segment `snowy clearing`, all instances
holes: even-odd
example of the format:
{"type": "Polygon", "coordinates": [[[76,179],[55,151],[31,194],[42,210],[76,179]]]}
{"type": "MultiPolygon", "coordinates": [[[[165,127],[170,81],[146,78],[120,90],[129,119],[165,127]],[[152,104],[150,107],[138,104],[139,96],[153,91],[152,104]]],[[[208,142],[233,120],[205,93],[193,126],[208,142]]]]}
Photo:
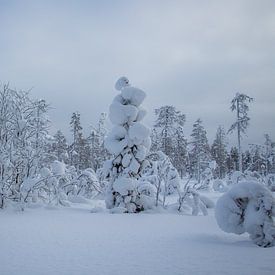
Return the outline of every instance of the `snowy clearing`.
{"type": "Polygon", "coordinates": [[[23,213],[8,209],[0,212],[1,225],[0,230],[1,241],[0,258],[0,275],[23,274],[121,274],[243,274],[275,274],[275,248],[259,248],[250,241],[247,234],[239,236],[222,232],[217,226],[212,209],[208,216],[194,216],[171,214],[122,214],[90,213],[91,206],[80,204],[73,204],[76,206],[69,208],[47,209],[26,209],[23,213]]]}

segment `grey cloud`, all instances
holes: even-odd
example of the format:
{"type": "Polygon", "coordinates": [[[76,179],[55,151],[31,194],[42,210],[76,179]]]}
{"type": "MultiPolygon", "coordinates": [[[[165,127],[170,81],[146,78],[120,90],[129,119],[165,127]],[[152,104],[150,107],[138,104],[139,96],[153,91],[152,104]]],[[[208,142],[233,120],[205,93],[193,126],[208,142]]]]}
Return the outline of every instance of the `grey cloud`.
{"type": "Polygon", "coordinates": [[[148,93],[145,106],[148,110],[147,124],[153,123],[153,110],[161,105],[172,104],[187,114],[186,133],[190,133],[192,124],[198,117],[202,118],[211,138],[213,138],[218,124],[223,124],[227,129],[234,118],[229,109],[229,103],[235,92],[243,92],[255,97],[255,101],[251,106],[251,122],[248,141],[261,142],[263,132],[267,131],[275,138],[274,120],[275,116],[274,108],[275,42],[275,1],[166,1],[8,1],[0,3],[0,30],[1,34],[0,53],[0,81],[9,81],[18,88],[27,89],[33,86],[33,96],[46,98],[56,108],[51,112],[54,126],[67,132],[70,114],[77,109],[82,115],[85,128],[97,121],[100,112],[106,111],[115,92],[113,86],[117,78],[122,75],[127,75],[133,84],[142,88],[148,93]]]}

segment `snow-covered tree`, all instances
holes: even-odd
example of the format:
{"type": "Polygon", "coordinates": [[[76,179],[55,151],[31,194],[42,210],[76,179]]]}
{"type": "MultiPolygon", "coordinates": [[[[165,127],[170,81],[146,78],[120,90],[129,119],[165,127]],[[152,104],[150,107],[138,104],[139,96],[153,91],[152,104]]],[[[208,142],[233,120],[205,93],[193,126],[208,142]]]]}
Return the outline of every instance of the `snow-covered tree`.
{"type": "Polygon", "coordinates": [[[201,180],[201,174],[209,165],[209,163],[211,159],[210,148],[206,134],[206,130],[204,128],[202,124],[202,120],[198,119],[193,125],[193,129],[191,135],[192,140],[191,140],[190,144],[191,148],[189,153],[190,161],[191,172],[200,183],[201,180]]]}
{"type": "Polygon", "coordinates": [[[80,113],[76,112],[72,114],[70,125],[71,127],[71,131],[73,135],[73,141],[69,148],[70,162],[70,164],[76,168],[79,171],[90,167],[91,165],[90,161],[91,149],[87,140],[84,136],[82,131],[83,129],[81,125],[80,118],[80,113]]]}
{"type": "Polygon", "coordinates": [[[236,118],[237,116],[236,122],[233,123],[230,128],[228,132],[230,133],[236,130],[237,130],[238,145],[239,161],[239,169],[241,172],[243,171],[242,166],[242,155],[241,140],[242,134],[245,134],[247,128],[249,123],[250,118],[248,116],[249,107],[247,103],[253,102],[253,98],[250,97],[244,94],[236,93],[235,97],[232,99],[231,103],[231,107],[232,112],[236,111],[236,118]]]}
{"type": "Polygon", "coordinates": [[[169,106],[165,105],[155,110],[155,113],[157,117],[154,126],[151,137],[152,139],[152,151],[161,151],[170,158],[173,165],[180,172],[181,176],[185,173],[186,169],[186,165],[187,143],[186,139],[184,135],[183,127],[185,122],[185,115],[180,112],[173,106],[169,106]]]}
{"type": "Polygon", "coordinates": [[[266,247],[275,245],[275,227],[273,219],[275,215],[275,202],[271,192],[265,187],[263,185],[256,182],[242,182],[234,186],[217,201],[215,215],[218,224],[223,231],[230,233],[241,234],[245,232],[248,232],[253,242],[259,246],[266,247]]]}
{"type": "Polygon", "coordinates": [[[0,178],[0,207],[4,207],[5,201],[10,200],[22,202],[23,198],[22,194],[24,183],[31,180],[38,172],[41,167],[47,162],[48,158],[46,154],[46,147],[48,132],[48,127],[49,121],[47,117],[48,106],[44,100],[34,101],[30,98],[27,92],[11,90],[8,85],[4,85],[0,90],[0,178]]]}
{"type": "Polygon", "coordinates": [[[145,98],[145,94],[142,90],[130,86],[129,81],[126,77],[121,77],[116,83],[115,88],[121,93],[114,98],[109,110],[109,117],[114,127],[108,135],[105,141],[105,146],[114,157],[105,163],[105,167],[108,171],[109,181],[109,185],[106,197],[106,206],[114,211],[129,212],[137,212],[142,211],[145,207],[142,194],[138,191],[144,183],[140,181],[142,169],[146,163],[145,158],[150,148],[150,130],[145,126],[141,122],[147,112],[140,106],[145,98]]]}
{"type": "Polygon", "coordinates": [[[52,152],[56,157],[58,161],[62,161],[65,163],[69,162],[68,161],[68,152],[67,154],[68,148],[68,144],[66,138],[62,132],[61,131],[59,129],[53,137],[54,139],[51,146],[51,150],[52,152]]]}
{"type": "Polygon", "coordinates": [[[238,159],[239,159],[238,150],[236,147],[231,147],[231,148],[227,156],[227,161],[226,159],[227,166],[227,170],[228,172],[232,172],[238,170],[238,162],[239,164],[238,159]]]}
{"type": "Polygon", "coordinates": [[[211,147],[211,152],[212,158],[216,161],[217,167],[216,169],[215,169],[219,178],[224,178],[225,175],[227,170],[226,167],[226,161],[227,155],[226,144],[227,144],[226,140],[226,136],[224,130],[221,126],[219,126],[216,133],[216,136],[211,147]]]}
{"type": "Polygon", "coordinates": [[[107,133],[106,126],[106,113],[101,113],[99,121],[96,127],[93,127],[89,136],[87,139],[91,148],[91,162],[94,170],[97,171],[103,165],[104,161],[108,159],[110,156],[104,145],[104,141],[107,133]]]}
{"type": "Polygon", "coordinates": [[[275,143],[273,142],[272,141],[269,135],[270,134],[265,134],[264,137],[264,148],[263,153],[265,164],[265,174],[267,175],[270,173],[274,172],[273,170],[275,162],[275,143]]]}
{"type": "Polygon", "coordinates": [[[154,190],[153,195],[155,195],[155,206],[161,205],[165,207],[167,195],[180,192],[180,177],[177,170],[173,165],[169,157],[165,155],[161,150],[157,152],[153,152],[148,155],[146,159],[149,162],[143,172],[143,177],[144,181],[148,182],[155,187],[154,190]]]}

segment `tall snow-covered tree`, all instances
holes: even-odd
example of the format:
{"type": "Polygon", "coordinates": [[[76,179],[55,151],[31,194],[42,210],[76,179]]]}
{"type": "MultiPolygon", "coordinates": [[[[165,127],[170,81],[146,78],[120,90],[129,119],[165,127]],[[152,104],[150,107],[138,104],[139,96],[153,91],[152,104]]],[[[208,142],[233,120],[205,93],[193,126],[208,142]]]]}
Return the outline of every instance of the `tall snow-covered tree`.
{"type": "Polygon", "coordinates": [[[228,132],[230,133],[236,130],[237,132],[238,145],[239,163],[239,170],[243,172],[242,165],[242,155],[241,140],[242,134],[245,134],[247,128],[249,123],[250,118],[248,116],[249,107],[248,104],[249,103],[253,101],[253,98],[250,97],[244,94],[236,93],[235,97],[232,99],[231,103],[231,107],[232,112],[236,112],[236,120],[231,126],[228,132]]]}
{"type": "Polygon", "coordinates": [[[223,178],[225,175],[227,170],[226,167],[226,160],[227,156],[226,143],[227,145],[226,139],[226,135],[224,130],[220,125],[217,130],[215,138],[211,147],[211,153],[212,157],[216,162],[217,166],[216,171],[219,178],[223,178]]]}
{"type": "Polygon", "coordinates": [[[70,160],[70,164],[76,168],[77,170],[81,170],[90,167],[90,158],[91,150],[87,141],[83,135],[82,128],[80,120],[80,114],[76,112],[72,114],[70,125],[71,127],[71,131],[73,135],[73,141],[69,148],[70,160]]]}
{"type": "Polygon", "coordinates": [[[107,133],[106,126],[106,113],[101,113],[99,121],[96,127],[93,127],[89,136],[88,139],[91,149],[91,162],[94,170],[96,171],[103,165],[104,161],[108,159],[110,156],[104,145],[104,141],[107,133]]]}
{"type": "Polygon", "coordinates": [[[264,137],[264,154],[265,164],[266,172],[265,170],[266,175],[270,173],[273,173],[275,161],[275,143],[273,142],[272,141],[269,135],[270,134],[265,134],[264,137]]]}
{"type": "Polygon", "coordinates": [[[243,170],[246,171],[250,170],[251,168],[252,159],[251,154],[249,150],[246,150],[242,155],[242,162],[243,170]]]}
{"type": "Polygon", "coordinates": [[[45,165],[46,157],[46,147],[48,131],[48,125],[49,121],[47,117],[48,106],[44,100],[35,101],[30,98],[27,92],[12,90],[7,84],[0,88],[0,207],[4,207],[5,201],[10,199],[18,202],[22,202],[22,193],[24,189],[24,184],[37,174],[39,169],[45,165]]]}
{"type": "Polygon", "coordinates": [[[143,183],[139,181],[142,174],[142,169],[145,164],[145,158],[150,148],[150,130],[145,126],[141,122],[147,112],[140,107],[145,97],[145,93],[141,90],[130,86],[129,81],[126,77],[122,77],[117,82],[115,87],[120,93],[114,99],[109,110],[109,117],[114,127],[108,135],[105,141],[105,146],[114,157],[105,163],[105,167],[109,175],[109,186],[106,197],[106,204],[107,208],[123,212],[138,212],[143,210],[145,206],[140,188],[143,183]]]}
{"type": "Polygon", "coordinates": [[[166,105],[159,108],[155,110],[156,118],[157,116],[154,126],[151,137],[152,137],[152,150],[157,151],[161,151],[169,157],[174,167],[183,175],[186,169],[186,165],[187,143],[184,133],[183,127],[185,122],[185,115],[178,111],[174,106],[170,106],[166,105]]]}
{"type": "Polygon", "coordinates": [[[65,163],[69,162],[68,161],[68,152],[67,154],[68,148],[68,144],[65,135],[60,131],[62,130],[58,130],[54,136],[53,135],[54,140],[51,147],[52,147],[51,149],[53,153],[56,157],[58,161],[62,161],[65,163]]]}
{"type": "Polygon", "coordinates": [[[193,125],[193,129],[191,135],[192,141],[191,139],[190,145],[191,147],[189,155],[190,161],[190,172],[195,176],[199,183],[201,180],[201,174],[208,166],[211,159],[210,148],[207,137],[206,131],[202,124],[202,120],[201,119],[197,119],[193,125]]]}
{"type": "Polygon", "coordinates": [[[231,147],[230,151],[227,156],[227,170],[228,172],[232,172],[238,170],[239,159],[238,150],[236,147],[231,147]]]}

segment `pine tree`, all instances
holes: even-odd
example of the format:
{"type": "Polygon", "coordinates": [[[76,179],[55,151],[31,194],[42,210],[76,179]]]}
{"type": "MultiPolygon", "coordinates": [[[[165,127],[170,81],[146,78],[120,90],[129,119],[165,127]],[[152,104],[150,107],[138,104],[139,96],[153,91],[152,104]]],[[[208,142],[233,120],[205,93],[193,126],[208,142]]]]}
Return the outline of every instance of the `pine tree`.
{"type": "Polygon", "coordinates": [[[249,150],[247,150],[243,153],[242,154],[242,166],[244,171],[246,171],[250,170],[251,166],[252,160],[251,154],[249,150]]]}
{"type": "Polygon", "coordinates": [[[206,135],[206,131],[203,126],[202,124],[202,120],[198,119],[193,125],[193,129],[191,135],[192,139],[190,143],[191,147],[190,154],[190,162],[191,170],[190,172],[195,176],[199,183],[201,180],[201,174],[205,169],[208,165],[210,160],[211,160],[210,149],[208,142],[207,136],[206,135]]]}
{"type": "Polygon", "coordinates": [[[243,171],[242,164],[242,156],[241,139],[241,135],[245,133],[249,123],[250,118],[248,116],[249,106],[248,108],[247,102],[249,103],[253,101],[253,98],[250,97],[244,94],[241,94],[237,93],[231,102],[231,107],[230,107],[232,111],[236,111],[237,120],[231,126],[228,132],[230,133],[234,131],[235,130],[237,130],[238,145],[239,163],[238,167],[241,172],[243,171]]]}
{"type": "Polygon", "coordinates": [[[60,131],[62,130],[58,130],[54,136],[54,139],[51,150],[57,158],[58,161],[62,161],[65,163],[69,162],[68,161],[68,156],[67,152],[68,148],[68,144],[66,138],[62,132],[60,131]]]}
{"type": "Polygon", "coordinates": [[[217,165],[217,169],[216,169],[218,173],[217,173],[219,178],[223,178],[225,175],[227,170],[226,163],[227,154],[226,145],[226,136],[224,130],[220,125],[217,130],[215,139],[214,140],[211,148],[211,152],[212,158],[216,161],[217,165]]]}
{"type": "Polygon", "coordinates": [[[229,154],[228,152],[227,161],[227,168],[228,172],[232,172],[238,170],[239,161],[238,158],[239,160],[238,149],[235,147],[231,147],[229,154]]]}
{"type": "Polygon", "coordinates": [[[117,82],[115,88],[121,92],[115,97],[110,107],[110,112],[109,117],[114,126],[112,130],[107,137],[105,141],[105,146],[114,157],[106,163],[110,182],[105,201],[107,208],[111,209],[115,208],[120,211],[125,212],[138,212],[144,210],[146,206],[143,200],[142,190],[138,188],[144,183],[139,181],[142,175],[142,169],[145,164],[145,158],[150,148],[150,130],[141,123],[142,120],[146,113],[140,106],[145,98],[145,93],[141,90],[130,86],[128,78],[122,77],[117,82]]]}
{"type": "Polygon", "coordinates": [[[265,141],[264,142],[264,151],[265,167],[266,169],[265,174],[267,175],[272,172],[274,166],[275,154],[275,143],[273,142],[268,134],[265,134],[264,137],[265,141]]]}
{"type": "Polygon", "coordinates": [[[99,123],[98,121],[97,127],[93,127],[89,136],[88,139],[89,144],[91,148],[91,160],[92,166],[95,171],[100,168],[103,164],[110,156],[104,145],[104,142],[106,135],[107,132],[105,124],[106,124],[106,113],[102,113],[100,116],[99,123]]]}
{"type": "Polygon", "coordinates": [[[73,142],[70,146],[69,148],[70,160],[70,164],[75,167],[78,171],[87,168],[91,166],[90,160],[91,150],[89,146],[88,142],[84,137],[82,132],[82,128],[80,120],[80,114],[76,112],[77,113],[73,113],[70,124],[72,133],[73,133],[73,142]]]}

